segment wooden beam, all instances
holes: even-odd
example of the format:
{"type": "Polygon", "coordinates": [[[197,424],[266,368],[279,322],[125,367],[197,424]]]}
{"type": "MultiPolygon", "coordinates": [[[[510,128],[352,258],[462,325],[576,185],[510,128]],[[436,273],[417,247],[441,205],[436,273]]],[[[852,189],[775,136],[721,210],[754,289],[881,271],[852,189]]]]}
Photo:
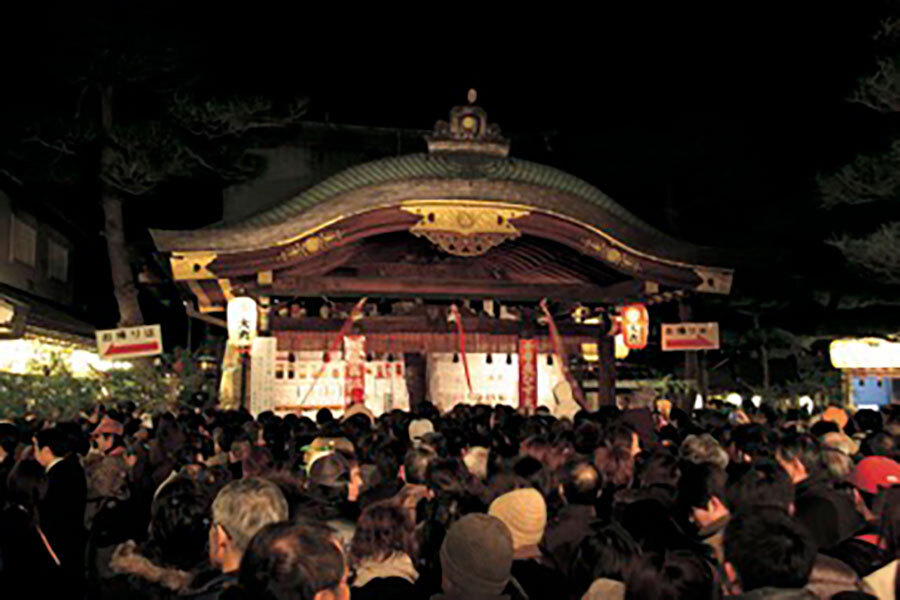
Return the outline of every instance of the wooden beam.
{"type": "MultiPolygon", "coordinates": [[[[364,317],[354,324],[354,330],[360,333],[407,333],[412,332],[451,333],[455,334],[455,329],[443,319],[434,320],[422,315],[392,316],[364,317]]],[[[272,331],[293,331],[326,332],[339,331],[345,319],[296,318],[277,316],[271,316],[271,327],[272,331]]],[[[519,321],[463,316],[463,325],[466,333],[482,333],[502,335],[517,335],[523,332],[523,323],[519,321]]],[[[561,334],[567,336],[601,337],[603,334],[601,326],[562,322],[557,325],[561,334]]],[[[535,335],[546,335],[546,327],[536,327],[535,335]]]]}
{"type": "Polygon", "coordinates": [[[424,297],[449,299],[470,298],[482,298],[504,300],[536,301],[543,298],[598,303],[615,303],[642,297],[645,293],[643,281],[629,281],[605,287],[588,284],[532,284],[504,281],[437,279],[430,280],[418,279],[333,277],[298,277],[292,278],[276,279],[272,286],[257,290],[261,293],[276,295],[316,297],[321,296],[344,297],[379,296],[396,297],[424,297]]]}

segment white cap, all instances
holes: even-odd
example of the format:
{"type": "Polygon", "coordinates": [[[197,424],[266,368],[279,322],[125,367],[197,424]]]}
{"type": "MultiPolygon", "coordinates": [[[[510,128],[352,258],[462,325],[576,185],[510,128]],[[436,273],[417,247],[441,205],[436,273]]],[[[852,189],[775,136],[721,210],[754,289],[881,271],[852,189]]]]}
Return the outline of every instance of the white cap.
{"type": "Polygon", "coordinates": [[[409,424],[408,431],[410,440],[414,442],[422,439],[426,435],[434,432],[434,427],[431,421],[426,419],[416,419],[409,424]]]}

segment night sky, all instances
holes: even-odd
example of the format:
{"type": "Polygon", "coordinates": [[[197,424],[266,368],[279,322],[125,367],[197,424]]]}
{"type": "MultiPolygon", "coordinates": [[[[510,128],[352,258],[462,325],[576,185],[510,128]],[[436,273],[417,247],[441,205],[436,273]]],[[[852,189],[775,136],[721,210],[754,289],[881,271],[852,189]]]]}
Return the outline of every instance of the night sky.
{"type": "MultiPolygon", "coordinates": [[[[554,165],[586,179],[648,222],[691,242],[739,249],[756,270],[743,280],[757,286],[777,257],[779,285],[799,270],[817,277],[832,270],[837,254],[822,243],[845,218],[818,209],[814,176],[843,164],[860,151],[881,149],[890,132],[882,118],[845,101],[859,77],[871,70],[877,49],[871,37],[884,8],[878,3],[772,3],[660,8],[644,2],[625,9],[566,12],[522,5],[492,14],[482,7],[445,5],[441,11],[349,9],[316,15],[308,8],[255,4],[230,15],[218,5],[195,3],[188,9],[176,3],[37,3],[0,9],[0,44],[5,82],[0,108],[9,114],[45,102],[71,83],[52,75],[61,61],[78,62],[80,53],[89,43],[151,46],[172,38],[188,44],[210,87],[257,92],[283,98],[301,94],[311,97],[309,120],[428,130],[474,87],[489,115],[514,141],[512,155],[554,165]]],[[[146,227],[179,225],[192,226],[215,220],[220,189],[182,181],[151,206],[131,206],[129,227],[139,244],[147,244],[146,227]]],[[[82,205],[74,214],[88,229],[101,227],[91,189],[63,194],[62,211],[82,205]]]]}

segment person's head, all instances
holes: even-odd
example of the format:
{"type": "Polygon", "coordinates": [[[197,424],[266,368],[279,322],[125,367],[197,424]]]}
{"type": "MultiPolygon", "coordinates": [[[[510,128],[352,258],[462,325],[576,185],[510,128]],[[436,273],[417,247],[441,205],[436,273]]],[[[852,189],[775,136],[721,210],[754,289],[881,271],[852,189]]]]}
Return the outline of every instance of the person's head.
{"type": "Polygon", "coordinates": [[[98,425],[93,431],[91,435],[95,446],[101,453],[107,453],[114,448],[123,444],[124,425],[108,416],[104,416],[98,425]]]}
{"type": "Polygon", "coordinates": [[[450,527],[441,545],[440,556],[443,590],[458,597],[471,597],[494,596],[502,594],[510,579],[513,560],[513,540],[509,530],[502,521],[492,516],[473,512],[461,518],[450,527]]]}
{"type": "Polygon", "coordinates": [[[595,503],[600,491],[602,481],[599,473],[592,463],[585,459],[577,459],[568,462],[558,471],[562,495],[566,502],[570,504],[591,505],[595,503]]]}
{"type": "Polygon", "coordinates": [[[58,427],[46,429],[36,432],[34,439],[34,454],[35,458],[44,468],[48,468],[53,461],[59,458],[63,458],[70,452],[70,445],[68,436],[58,427]]]}
{"type": "Polygon", "coordinates": [[[677,488],[681,473],[679,462],[675,456],[665,449],[661,449],[650,454],[643,464],[638,477],[640,483],[640,487],[645,488],[652,486],[665,486],[673,490],[677,488]]]}
{"type": "Polygon", "coordinates": [[[597,447],[594,456],[594,463],[605,484],[610,484],[616,487],[628,487],[633,483],[634,469],[634,457],[630,448],[619,445],[597,447]]]}
{"type": "Polygon", "coordinates": [[[727,467],[729,460],[728,454],[714,437],[708,433],[704,433],[699,435],[693,434],[687,436],[681,444],[679,453],[681,458],[686,461],[697,464],[710,463],[715,465],[723,469],[727,467]]]}
{"type": "Polygon", "coordinates": [[[849,481],[857,490],[867,506],[871,510],[875,509],[876,500],[881,492],[894,486],[900,485],[900,464],[890,458],[879,456],[869,456],[857,463],[850,475],[849,481]]]}
{"type": "Polygon", "coordinates": [[[625,600],[715,600],[719,595],[712,568],[703,558],[692,552],[684,550],[677,550],[664,553],[646,555],[633,569],[626,584],[625,600]]]}
{"type": "Polygon", "coordinates": [[[212,505],[212,522],[209,529],[209,556],[211,564],[226,572],[236,571],[241,559],[251,538],[265,525],[288,519],[288,506],[283,494],[275,484],[259,478],[245,478],[228,484],[220,490],[212,505]]]}
{"type": "Polygon", "coordinates": [[[242,472],[244,477],[262,477],[266,475],[274,469],[275,460],[272,453],[268,448],[259,446],[252,446],[242,461],[242,472]]]}
{"type": "Polygon", "coordinates": [[[887,489],[883,493],[880,509],[880,531],[889,552],[894,556],[900,556],[900,486],[887,489]]]}
{"type": "Polygon", "coordinates": [[[320,426],[328,425],[334,421],[333,413],[327,408],[322,408],[317,412],[316,417],[316,423],[320,426]]]}
{"type": "Polygon", "coordinates": [[[607,579],[623,582],[627,581],[631,571],[641,558],[641,549],[628,532],[614,520],[608,523],[597,522],[591,525],[590,530],[575,549],[568,569],[573,590],[581,596],[596,579],[607,579]]]}
{"type": "Polygon", "coordinates": [[[727,475],[724,469],[712,463],[704,463],[686,466],[679,481],[678,498],[679,504],[688,511],[690,520],[702,529],[727,517],[730,513],[726,505],[726,489],[727,475]]]}
{"type": "Polygon", "coordinates": [[[20,433],[18,427],[12,423],[0,423],[0,460],[4,459],[9,455],[14,455],[20,439],[20,433]]]}
{"type": "Polygon", "coordinates": [[[640,438],[637,432],[629,426],[624,424],[619,424],[608,431],[607,440],[608,444],[614,447],[620,447],[625,449],[634,457],[638,455],[642,451],[640,438]]]}
{"type": "Polygon", "coordinates": [[[730,451],[733,455],[729,457],[731,462],[751,462],[758,459],[771,459],[776,446],[777,436],[775,431],[768,427],[756,423],[740,425],[732,431],[730,451]]]}
{"type": "Polygon", "coordinates": [[[771,507],[780,509],[787,512],[793,512],[794,506],[794,485],[786,471],[773,461],[761,460],[755,463],[748,463],[737,465],[729,474],[726,493],[726,505],[732,514],[739,510],[748,511],[756,507],[771,507]]]}
{"type": "Polygon", "coordinates": [[[239,582],[249,597],[270,600],[349,600],[348,574],[343,554],[328,529],[318,524],[301,521],[296,523],[282,522],[270,523],[261,528],[250,541],[240,565],[239,582]]]}
{"type": "Polygon", "coordinates": [[[438,456],[436,452],[427,446],[420,446],[410,449],[406,454],[404,464],[404,478],[407,483],[412,484],[425,484],[429,466],[438,456]]]}
{"type": "Polygon", "coordinates": [[[470,473],[481,481],[487,480],[488,476],[488,466],[490,454],[490,449],[480,446],[475,446],[464,449],[463,458],[463,462],[470,473]]]}
{"type": "Polygon", "coordinates": [[[788,474],[795,485],[806,479],[818,469],[820,458],[820,449],[817,441],[813,436],[802,434],[786,434],[779,437],[775,457],[777,461],[788,474]]]}
{"type": "Polygon", "coordinates": [[[502,495],[492,502],[487,513],[503,521],[512,535],[515,550],[531,547],[536,547],[542,540],[547,521],[547,506],[542,494],[533,488],[525,488],[512,491],[502,495]]]}
{"type": "Polygon", "coordinates": [[[407,431],[410,441],[414,445],[415,445],[422,441],[425,436],[434,432],[435,431],[433,423],[427,419],[415,419],[409,423],[407,431]]]}
{"type": "Polygon", "coordinates": [[[852,458],[841,450],[830,447],[823,447],[821,456],[822,464],[829,478],[835,481],[846,481],[852,472],[855,465],[852,458]]]}
{"type": "Polygon", "coordinates": [[[776,509],[758,508],[751,511],[735,515],[726,527],[724,544],[725,570],[729,582],[735,591],[747,592],[764,587],[787,588],[802,588],[806,585],[816,557],[816,547],[806,531],[783,511],[776,509]]]}
{"type": "Polygon", "coordinates": [[[38,505],[46,490],[46,480],[45,471],[41,464],[34,460],[27,459],[17,462],[7,477],[7,500],[9,504],[22,507],[32,518],[36,519],[38,505]]]}
{"type": "Polygon", "coordinates": [[[209,511],[210,503],[210,496],[204,493],[196,482],[186,478],[180,477],[163,487],[151,504],[150,545],[158,560],[163,564],[186,570],[192,569],[202,564],[206,560],[210,523],[209,511]]]}
{"type": "Polygon", "coordinates": [[[363,511],[357,523],[350,551],[352,559],[358,563],[365,559],[382,561],[396,554],[405,554],[411,557],[415,555],[415,543],[413,527],[408,517],[408,512],[399,506],[380,502],[368,506],[363,511]]]}

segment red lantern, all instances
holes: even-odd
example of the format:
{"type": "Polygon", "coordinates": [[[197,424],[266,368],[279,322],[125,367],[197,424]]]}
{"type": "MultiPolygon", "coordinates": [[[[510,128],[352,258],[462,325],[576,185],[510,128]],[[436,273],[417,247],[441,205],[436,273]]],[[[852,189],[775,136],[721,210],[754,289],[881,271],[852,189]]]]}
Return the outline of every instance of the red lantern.
{"type": "Polygon", "coordinates": [[[646,307],[642,304],[635,303],[621,307],[619,313],[621,321],[622,332],[626,346],[631,349],[642,349],[646,347],[649,333],[649,315],[646,307]]]}

